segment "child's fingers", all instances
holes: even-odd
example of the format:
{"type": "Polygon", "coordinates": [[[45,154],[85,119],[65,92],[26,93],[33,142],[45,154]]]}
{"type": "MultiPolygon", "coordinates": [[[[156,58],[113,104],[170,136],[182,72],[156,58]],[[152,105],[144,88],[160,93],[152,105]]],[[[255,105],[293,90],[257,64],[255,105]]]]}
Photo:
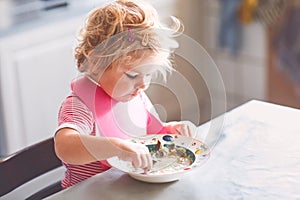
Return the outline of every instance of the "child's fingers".
{"type": "Polygon", "coordinates": [[[122,145],[119,147],[121,147],[120,151],[121,149],[120,155],[117,157],[122,160],[131,162],[133,167],[136,168],[151,168],[152,166],[150,161],[152,161],[152,159],[148,149],[145,145],[139,144],[134,143],[126,141],[123,141],[122,145]]]}
{"type": "Polygon", "coordinates": [[[151,156],[147,147],[144,147],[147,149],[143,149],[143,150],[139,156],[140,156],[141,160],[141,165],[139,167],[147,171],[149,171],[152,167],[152,160],[151,156]]]}
{"type": "Polygon", "coordinates": [[[182,135],[190,137],[189,125],[188,127],[188,125],[183,123],[181,126],[182,130],[182,135]]]}
{"type": "Polygon", "coordinates": [[[142,160],[141,158],[142,162],[140,168],[144,169],[144,171],[149,171],[152,167],[152,159],[150,155],[148,154],[142,154],[141,156],[142,160]]]}
{"type": "Polygon", "coordinates": [[[148,171],[152,168],[152,160],[151,156],[147,147],[143,145],[138,145],[140,146],[135,146],[138,148],[135,148],[133,153],[131,153],[132,159],[132,164],[134,168],[140,168],[144,169],[148,171]]]}
{"type": "Polygon", "coordinates": [[[182,135],[184,135],[190,137],[194,137],[196,132],[196,127],[192,122],[188,121],[183,121],[182,124],[182,135]]]}
{"type": "Polygon", "coordinates": [[[193,136],[190,126],[186,125],[188,130],[187,129],[188,133],[188,136],[191,137],[193,136]]]}
{"type": "Polygon", "coordinates": [[[132,166],[135,168],[139,168],[141,165],[141,161],[142,163],[141,157],[137,154],[136,153],[132,153],[133,155],[132,162],[132,166]],[[137,155],[134,155],[135,154],[137,155]]]}
{"type": "Polygon", "coordinates": [[[152,158],[148,149],[147,148],[148,152],[146,155],[147,155],[147,163],[148,163],[146,168],[144,168],[144,170],[149,171],[151,170],[153,166],[153,162],[152,158]]]}
{"type": "Polygon", "coordinates": [[[176,133],[180,135],[189,136],[189,132],[188,127],[186,124],[180,123],[178,124],[177,124],[174,126],[176,133]]]}

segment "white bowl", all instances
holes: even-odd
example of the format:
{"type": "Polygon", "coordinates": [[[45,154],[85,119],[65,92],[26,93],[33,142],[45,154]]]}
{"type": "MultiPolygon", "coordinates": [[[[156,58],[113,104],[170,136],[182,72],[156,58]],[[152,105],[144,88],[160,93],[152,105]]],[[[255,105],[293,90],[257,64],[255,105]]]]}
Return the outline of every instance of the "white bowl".
{"type": "Polygon", "coordinates": [[[197,140],[193,138],[180,135],[170,134],[157,134],[153,135],[147,135],[136,138],[132,138],[129,140],[135,143],[140,143],[144,144],[148,147],[150,152],[151,152],[159,140],[162,146],[167,146],[174,143],[176,147],[184,148],[188,159],[192,162],[187,166],[180,166],[175,164],[178,162],[170,162],[163,165],[158,168],[154,168],[148,172],[146,174],[143,169],[135,169],[130,162],[123,161],[115,157],[109,158],[108,161],[109,164],[114,167],[129,174],[133,178],[144,182],[159,183],[163,183],[168,182],[175,181],[179,179],[186,173],[197,167],[198,167],[205,163],[209,157],[210,153],[209,147],[201,141],[197,140]]]}

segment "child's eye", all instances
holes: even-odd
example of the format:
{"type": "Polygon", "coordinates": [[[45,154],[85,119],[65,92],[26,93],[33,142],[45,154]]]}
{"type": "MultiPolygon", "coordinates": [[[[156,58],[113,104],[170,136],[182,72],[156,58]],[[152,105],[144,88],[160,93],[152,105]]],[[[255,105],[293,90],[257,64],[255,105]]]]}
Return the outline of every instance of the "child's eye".
{"type": "Polygon", "coordinates": [[[125,73],[128,78],[133,79],[137,77],[139,75],[137,74],[133,74],[125,73]]]}

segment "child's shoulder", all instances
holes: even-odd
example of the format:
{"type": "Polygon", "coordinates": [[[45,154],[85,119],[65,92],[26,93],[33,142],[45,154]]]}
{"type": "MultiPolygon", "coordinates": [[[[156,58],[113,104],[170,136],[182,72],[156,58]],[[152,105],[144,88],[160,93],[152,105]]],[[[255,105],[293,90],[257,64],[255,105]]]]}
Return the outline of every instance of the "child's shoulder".
{"type": "Polygon", "coordinates": [[[66,110],[74,112],[82,111],[90,113],[90,110],[88,108],[80,98],[74,94],[70,94],[72,95],[67,96],[63,101],[61,105],[61,110],[66,110]]]}
{"type": "Polygon", "coordinates": [[[78,96],[72,93],[63,100],[63,104],[75,104],[73,103],[79,104],[83,104],[84,106],[84,104],[78,96]]]}

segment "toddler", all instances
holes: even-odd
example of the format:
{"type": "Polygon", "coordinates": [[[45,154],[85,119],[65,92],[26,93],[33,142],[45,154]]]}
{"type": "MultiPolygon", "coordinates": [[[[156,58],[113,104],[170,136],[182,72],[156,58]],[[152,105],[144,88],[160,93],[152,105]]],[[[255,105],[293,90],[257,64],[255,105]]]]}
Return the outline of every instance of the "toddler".
{"type": "Polygon", "coordinates": [[[166,29],[159,20],[156,10],[147,3],[133,0],[117,0],[95,9],[89,14],[84,27],[80,31],[79,43],[75,50],[75,54],[78,70],[82,72],[80,76],[74,79],[71,84],[71,93],[62,103],[58,117],[58,126],[55,136],[55,149],[56,153],[66,167],[65,177],[62,181],[62,187],[66,188],[104,171],[111,167],[105,160],[116,155],[121,160],[130,161],[135,168],[141,168],[146,171],[152,168],[152,160],[148,149],[145,145],[133,143],[126,139],[147,134],[171,133],[191,136],[194,125],[190,123],[177,122],[161,123],[150,101],[144,92],[153,77],[159,74],[165,76],[167,72],[172,70],[170,55],[177,44],[172,38],[179,31],[181,24],[176,18],[172,18],[173,26],[166,29]]]}

